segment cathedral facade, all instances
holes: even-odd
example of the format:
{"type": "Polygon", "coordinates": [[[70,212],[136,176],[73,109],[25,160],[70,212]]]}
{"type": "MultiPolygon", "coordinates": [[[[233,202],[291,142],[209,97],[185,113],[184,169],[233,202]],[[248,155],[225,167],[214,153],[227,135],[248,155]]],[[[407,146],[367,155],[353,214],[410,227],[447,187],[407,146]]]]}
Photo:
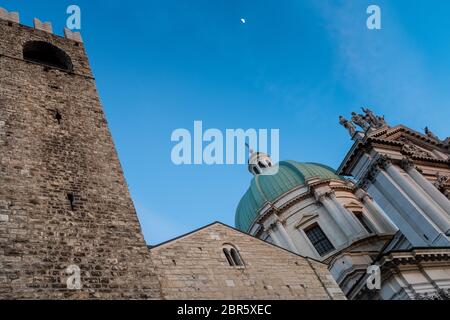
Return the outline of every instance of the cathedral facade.
{"type": "Polygon", "coordinates": [[[249,170],[254,177],[248,190],[240,202],[236,212],[236,226],[243,231],[292,251],[324,262],[343,291],[349,299],[448,299],[450,286],[450,194],[450,137],[442,141],[426,127],[423,134],[402,125],[390,126],[383,117],[378,116],[368,109],[363,109],[364,115],[353,113],[350,121],[341,116],[339,121],[348,131],[354,143],[337,171],[321,164],[290,161],[282,161],[274,167],[269,155],[255,152],[250,159],[249,170]],[[377,267],[380,283],[377,289],[368,284],[372,279],[369,269],[377,267]]]}

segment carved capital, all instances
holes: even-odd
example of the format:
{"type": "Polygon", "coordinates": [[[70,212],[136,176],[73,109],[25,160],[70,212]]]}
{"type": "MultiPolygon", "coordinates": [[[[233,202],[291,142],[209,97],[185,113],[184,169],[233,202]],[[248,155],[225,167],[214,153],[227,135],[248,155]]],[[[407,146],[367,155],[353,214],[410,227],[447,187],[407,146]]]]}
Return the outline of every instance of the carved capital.
{"type": "Polygon", "coordinates": [[[273,216],[268,217],[266,221],[264,222],[263,227],[264,231],[268,231],[269,232],[275,230],[276,230],[278,222],[279,223],[281,223],[277,216],[271,215],[273,216]]]}
{"type": "Polygon", "coordinates": [[[364,178],[360,179],[356,186],[361,190],[362,190],[366,191],[369,186],[371,181],[369,180],[367,174],[364,178]]]}
{"type": "Polygon", "coordinates": [[[376,177],[380,171],[380,167],[378,161],[375,161],[367,170],[365,175],[359,180],[356,186],[360,189],[364,190],[368,190],[367,189],[371,183],[375,181],[376,177]]]}
{"type": "Polygon", "coordinates": [[[377,164],[379,168],[384,169],[388,169],[386,168],[392,164],[392,163],[388,156],[384,155],[380,155],[377,160],[376,163],[377,164]]]}
{"type": "Polygon", "coordinates": [[[375,163],[375,164],[370,167],[372,168],[369,168],[366,178],[368,181],[373,182],[375,181],[376,177],[378,174],[380,170],[380,167],[378,163],[375,163]]]}
{"type": "Polygon", "coordinates": [[[360,188],[360,189],[357,190],[355,194],[362,202],[364,202],[368,200],[373,200],[373,199],[366,191],[366,190],[360,188]]]}
{"type": "Polygon", "coordinates": [[[334,195],[335,197],[335,192],[333,190],[330,190],[326,191],[318,195],[317,198],[318,201],[322,202],[326,199],[331,199],[334,195]]]}
{"type": "Polygon", "coordinates": [[[406,171],[408,171],[415,168],[414,162],[410,159],[406,157],[401,160],[401,167],[406,171]]]}
{"type": "Polygon", "coordinates": [[[276,227],[276,222],[271,221],[273,222],[265,224],[263,226],[263,230],[267,232],[269,232],[273,231],[276,227]]]}

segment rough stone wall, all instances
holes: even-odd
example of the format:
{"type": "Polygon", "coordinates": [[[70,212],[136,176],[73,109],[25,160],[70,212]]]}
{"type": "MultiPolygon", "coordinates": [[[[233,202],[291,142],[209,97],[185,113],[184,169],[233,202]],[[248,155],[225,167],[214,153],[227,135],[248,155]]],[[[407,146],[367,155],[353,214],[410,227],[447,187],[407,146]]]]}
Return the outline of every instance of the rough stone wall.
{"type": "Polygon", "coordinates": [[[160,289],[130,196],[97,93],[83,44],[24,26],[0,20],[0,299],[18,299],[22,298],[41,299],[89,299],[102,298],[121,299],[160,298],[160,289]],[[74,69],[72,74],[23,60],[22,47],[29,40],[47,41],[62,49],[71,57],[74,69]],[[73,263],[81,268],[82,291],[67,290],[65,269],[73,263]],[[55,117],[56,109],[62,117],[60,125],[55,117]],[[73,210],[67,194],[74,194],[73,210]]]}
{"type": "Polygon", "coordinates": [[[216,223],[191,234],[153,248],[150,251],[159,275],[164,299],[346,299],[324,264],[304,258],[269,244],[219,223],[216,223]],[[230,266],[222,250],[224,244],[232,244],[238,249],[246,267],[234,267],[230,266]]]}

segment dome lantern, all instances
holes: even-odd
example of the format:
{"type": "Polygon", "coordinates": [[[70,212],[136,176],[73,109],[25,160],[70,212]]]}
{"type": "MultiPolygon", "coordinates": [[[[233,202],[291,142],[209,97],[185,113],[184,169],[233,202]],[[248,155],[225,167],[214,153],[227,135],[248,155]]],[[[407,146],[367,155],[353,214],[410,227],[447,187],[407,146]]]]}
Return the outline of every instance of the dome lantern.
{"type": "Polygon", "coordinates": [[[248,168],[249,172],[253,174],[255,176],[262,174],[265,170],[272,167],[273,166],[273,162],[269,155],[265,153],[261,152],[255,152],[252,150],[250,150],[251,154],[250,153],[248,164],[248,168]]]}

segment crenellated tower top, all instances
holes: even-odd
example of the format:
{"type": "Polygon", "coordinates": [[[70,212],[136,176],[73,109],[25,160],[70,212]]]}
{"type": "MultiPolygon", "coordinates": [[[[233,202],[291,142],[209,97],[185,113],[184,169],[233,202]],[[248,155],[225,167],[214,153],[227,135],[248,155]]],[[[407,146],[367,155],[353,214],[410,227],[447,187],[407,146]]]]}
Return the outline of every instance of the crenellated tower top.
{"type": "MultiPolygon", "coordinates": [[[[11,23],[15,23],[20,24],[20,16],[18,12],[10,12],[0,6],[0,19],[8,21],[11,23]]],[[[33,18],[33,25],[36,30],[39,30],[53,34],[53,28],[51,22],[43,22],[37,18],[33,18]]],[[[65,38],[78,42],[83,42],[80,32],[74,32],[68,28],[64,28],[64,34],[65,38]]]]}

